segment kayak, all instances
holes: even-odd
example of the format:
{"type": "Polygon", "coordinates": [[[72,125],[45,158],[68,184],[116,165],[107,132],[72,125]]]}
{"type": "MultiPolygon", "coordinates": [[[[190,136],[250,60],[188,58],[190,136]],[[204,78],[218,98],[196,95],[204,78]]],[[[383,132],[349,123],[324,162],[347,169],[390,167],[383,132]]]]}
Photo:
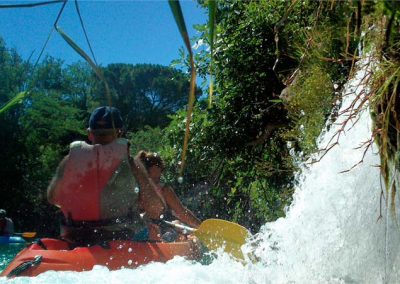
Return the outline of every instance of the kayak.
{"type": "Polygon", "coordinates": [[[9,277],[22,276],[35,276],[39,274],[50,270],[59,271],[91,271],[95,265],[105,266],[111,270],[116,270],[124,268],[135,268],[141,265],[153,262],[165,262],[177,256],[181,256],[193,260],[199,259],[200,255],[200,249],[198,245],[191,241],[166,243],[160,242],[141,242],[122,240],[109,241],[101,245],[95,245],[88,247],[81,247],[69,248],[69,244],[63,240],[47,238],[43,238],[37,240],[17,254],[8,266],[0,275],[9,277]]]}
{"type": "Polygon", "coordinates": [[[21,243],[25,243],[25,241],[22,237],[18,236],[0,236],[0,244],[6,244],[21,243]]]}

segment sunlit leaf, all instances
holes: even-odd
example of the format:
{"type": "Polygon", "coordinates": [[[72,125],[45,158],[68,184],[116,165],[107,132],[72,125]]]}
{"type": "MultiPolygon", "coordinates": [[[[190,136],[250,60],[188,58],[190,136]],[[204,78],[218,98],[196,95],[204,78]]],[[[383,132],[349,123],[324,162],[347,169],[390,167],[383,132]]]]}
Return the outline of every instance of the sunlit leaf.
{"type": "Polygon", "coordinates": [[[196,80],[196,71],[194,63],[194,60],[189,37],[179,1],[170,0],[169,3],[171,9],[187,49],[189,53],[191,70],[191,77],[189,98],[187,112],[186,127],[182,152],[181,161],[180,172],[180,176],[182,176],[184,171],[187,151],[189,138],[190,134],[190,126],[192,115],[195,98],[196,80]]]}
{"type": "Polygon", "coordinates": [[[216,5],[216,1],[214,0],[209,0],[208,4],[209,14],[209,32],[210,52],[211,56],[209,68],[210,83],[209,90],[209,107],[213,106],[212,105],[212,101],[214,85],[213,80],[213,64],[212,66],[213,60],[214,41],[215,35],[214,37],[215,31],[215,25],[216,5]]]}
{"type": "MultiPolygon", "coordinates": [[[[87,62],[88,62],[90,66],[91,66],[95,73],[98,77],[104,84],[106,89],[106,93],[107,97],[111,100],[110,94],[108,85],[102,71],[84,51],[84,50],[79,47],[67,34],[60,29],[60,27],[56,26],[56,29],[66,42],[87,62]]],[[[111,105],[111,101],[109,103],[109,105],[111,105]]]]}
{"type": "Polygon", "coordinates": [[[14,106],[22,102],[25,97],[30,93],[26,91],[18,93],[13,99],[12,99],[2,107],[0,109],[0,114],[1,114],[7,111],[13,107],[14,106]]]}
{"type": "Polygon", "coordinates": [[[190,39],[187,31],[186,26],[182,12],[182,11],[179,0],[169,0],[169,4],[173,14],[179,30],[186,46],[186,47],[190,54],[192,54],[190,42],[190,39]]]}
{"type": "Polygon", "coordinates": [[[281,99],[272,99],[268,101],[274,103],[280,103],[284,101],[281,99]]]}

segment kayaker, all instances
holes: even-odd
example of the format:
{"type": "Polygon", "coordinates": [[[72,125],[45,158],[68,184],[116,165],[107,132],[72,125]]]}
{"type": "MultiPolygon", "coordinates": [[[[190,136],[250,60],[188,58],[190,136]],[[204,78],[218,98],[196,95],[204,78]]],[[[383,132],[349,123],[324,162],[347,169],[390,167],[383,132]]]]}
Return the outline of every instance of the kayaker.
{"type": "Polygon", "coordinates": [[[161,218],[152,219],[147,222],[148,224],[149,238],[152,240],[160,240],[169,242],[178,240],[185,236],[180,234],[180,232],[169,225],[165,224],[163,220],[176,222],[179,221],[191,227],[196,228],[200,225],[201,221],[186,207],[182,203],[179,198],[171,187],[161,183],[161,177],[164,170],[164,162],[160,156],[156,153],[142,151],[138,154],[146,168],[150,177],[155,183],[158,193],[160,194],[165,205],[165,209],[160,217],[161,218]]]}
{"type": "Polygon", "coordinates": [[[2,209],[0,209],[0,236],[9,236],[14,234],[14,224],[11,218],[7,217],[7,213],[6,210],[2,209]]]}
{"type": "Polygon", "coordinates": [[[128,140],[121,138],[123,125],[123,121],[119,110],[113,107],[103,106],[94,110],[89,118],[88,139],[92,142],[92,146],[83,141],[78,141],[71,143],[69,153],[61,162],[48,188],[47,194],[49,202],[59,207],[63,213],[65,219],[61,226],[61,238],[77,245],[85,245],[96,244],[103,241],[119,239],[131,239],[139,231],[146,227],[141,217],[139,207],[144,209],[148,218],[159,218],[163,211],[165,206],[146,170],[138,156],[133,159],[129,153],[129,145],[128,140]],[[139,204],[139,187],[141,199],[139,204]]]}

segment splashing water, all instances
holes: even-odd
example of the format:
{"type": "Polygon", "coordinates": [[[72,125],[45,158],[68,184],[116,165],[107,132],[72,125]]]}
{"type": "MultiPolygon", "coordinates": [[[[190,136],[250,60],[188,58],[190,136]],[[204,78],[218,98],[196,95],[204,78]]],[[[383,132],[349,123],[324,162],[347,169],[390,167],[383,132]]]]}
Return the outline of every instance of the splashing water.
{"type": "MultiPolygon", "coordinates": [[[[380,160],[375,144],[366,151],[364,147],[355,149],[371,138],[372,122],[367,108],[359,113],[355,124],[349,123],[339,140],[339,144],[328,151],[321,161],[313,164],[303,172],[294,196],[294,201],[285,218],[280,219],[275,222],[264,225],[257,239],[258,245],[256,252],[264,264],[258,273],[264,273],[266,279],[274,283],[399,283],[399,241],[400,232],[386,206],[386,201],[381,199],[381,193],[385,191],[381,185],[379,168],[380,160]],[[362,164],[351,168],[362,160],[362,164]]],[[[371,64],[368,60],[359,63],[360,69],[346,87],[343,101],[341,111],[346,110],[358,95],[366,95],[363,84],[371,64]]],[[[334,126],[319,139],[320,147],[326,146],[348,117],[344,115],[339,117],[334,126]]]]}
{"type": "MultiPolygon", "coordinates": [[[[365,148],[355,149],[370,138],[372,124],[368,110],[360,112],[356,125],[348,125],[346,130],[340,137],[339,144],[326,153],[320,162],[303,166],[303,172],[299,179],[299,185],[294,194],[294,201],[285,218],[264,225],[259,233],[243,249],[250,250],[259,258],[258,262],[244,265],[222,254],[209,265],[204,265],[177,257],[167,263],[152,263],[134,270],[126,269],[111,271],[103,267],[95,267],[93,271],[83,272],[58,272],[50,271],[33,278],[22,277],[9,282],[0,277],[0,283],[143,283],[241,283],[395,283],[400,281],[400,233],[395,221],[386,208],[386,201],[381,199],[382,188],[378,166],[380,162],[376,147],[372,146],[364,154],[365,148]],[[351,169],[356,164],[362,160],[363,163],[351,169]]],[[[353,93],[344,97],[341,110],[346,109],[358,94],[362,94],[362,80],[368,70],[364,61],[364,66],[348,84],[344,93],[353,93]]],[[[346,116],[338,118],[337,124],[320,137],[319,144],[323,148],[337,132],[346,116]]]]}

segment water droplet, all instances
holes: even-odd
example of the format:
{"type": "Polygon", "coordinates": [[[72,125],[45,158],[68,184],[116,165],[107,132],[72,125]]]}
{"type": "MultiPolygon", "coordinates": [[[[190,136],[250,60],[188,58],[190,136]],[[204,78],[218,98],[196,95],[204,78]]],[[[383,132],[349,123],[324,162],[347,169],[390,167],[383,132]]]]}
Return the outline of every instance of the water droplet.
{"type": "Polygon", "coordinates": [[[131,253],[133,251],[132,248],[128,248],[128,252],[131,253]]]}
{"type": "Polygon", "coordinates": [[[128,265],[132,265],[133,261],[132,260],[128,260],[128,265]]]}
{"type": "Polygon", "coordinates": [[[140,190],[139,187],[135,187],[134,189],[135,193],[139,193],[140,190]]]}

